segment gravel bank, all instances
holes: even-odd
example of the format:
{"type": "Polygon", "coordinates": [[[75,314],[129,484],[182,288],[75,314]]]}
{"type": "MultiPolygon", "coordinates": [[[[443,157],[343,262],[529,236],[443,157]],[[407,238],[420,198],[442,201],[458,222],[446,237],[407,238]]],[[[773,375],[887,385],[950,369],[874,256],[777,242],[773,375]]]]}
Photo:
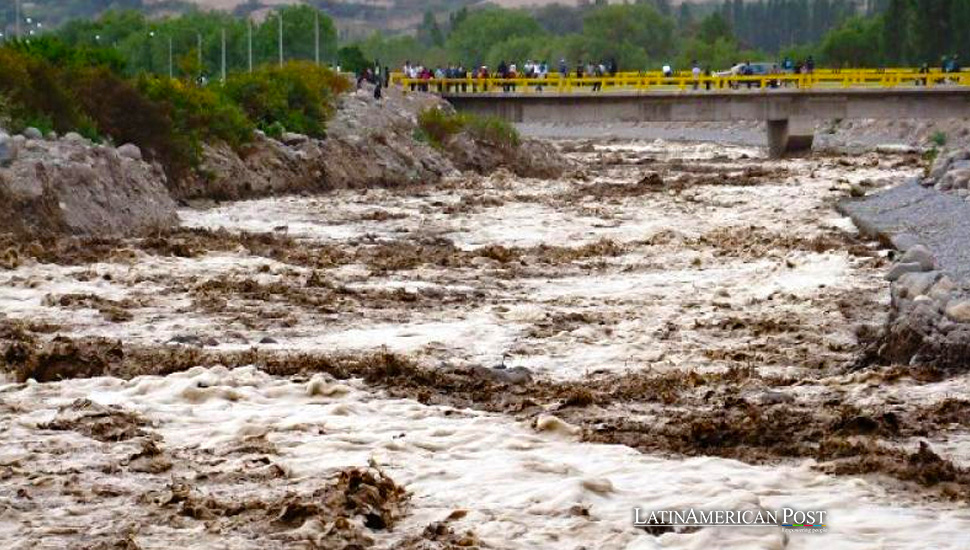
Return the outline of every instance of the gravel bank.
{"type": "Polygon", "coordinates": [[[863,199],[844,201],[839,208],[853,220],[862,231],[878,238],[900,250],[905,250],[918,242],[931,250],[941,270],[955,279],[966,280],[970,275],[970,205],[958,197],[921,186],[917,180],[911,180],[901,185],[863,199]]]}

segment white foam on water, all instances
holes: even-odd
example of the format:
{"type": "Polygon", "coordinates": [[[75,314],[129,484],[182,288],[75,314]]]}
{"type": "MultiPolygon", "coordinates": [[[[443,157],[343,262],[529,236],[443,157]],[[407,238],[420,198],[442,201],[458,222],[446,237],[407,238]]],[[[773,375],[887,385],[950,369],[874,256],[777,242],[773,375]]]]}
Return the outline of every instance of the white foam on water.
{"type": "MultiPolygon", "coordinates": [[[[895,502],[883,489],[860,478],[827,476],[811,470],[811,463],[757,467],[719,458],[671,459],[644,455],[623,446],[581,443],[567,431],[550,422],[551,432],[540,432],[505,417],[468,411],[445,415],[447,408],[426,406],[410,400],[380,398],[353,384],[332,396],[308,395],[304,384],[270,376],[254,369],[199,368],[165,377],[140,377],[129,381],[107,378],[68,381],[3,391],[4,400],[35,410],[21,424],[53,417],[54,407],[85,396],[103,404],[119,404],[145,415],[163,437],[168,451],[204,452],[240,438],[240,434],[263,433],[279,450],[278,460],[298,483],[308,484],[342,467],[366,465],[373,458],[389,476],[412,492],[413,512],[397,532],[416,531],[460,508],[470,512],[457,526],[472,529],[497,548],[545,549],[572,548],[805,548],[859,549],[884,548],[963,548],[970,543],[970,511],[957,506],[895,502]],[[787,507],[828,511],[828,533],[802,535],[773,527],[705,528],[693,534],[668,533],[656,538],[632,526],[634,506],[646,510],[699,508],[712,509],[779,509],[787,507]],[[588,517],[576,512],[588,509],[588,517]]],[[[5,455],[20,453],[30,441],[9,433],[0,437],[5,455]]],[[[65,456],[65,467],[86,468],[65,456]]],[[[79,504],[73,513],[82,517],[87,511],[79,504]]],[[[181,534],[192,549],[191,533],[181,534]]]]}

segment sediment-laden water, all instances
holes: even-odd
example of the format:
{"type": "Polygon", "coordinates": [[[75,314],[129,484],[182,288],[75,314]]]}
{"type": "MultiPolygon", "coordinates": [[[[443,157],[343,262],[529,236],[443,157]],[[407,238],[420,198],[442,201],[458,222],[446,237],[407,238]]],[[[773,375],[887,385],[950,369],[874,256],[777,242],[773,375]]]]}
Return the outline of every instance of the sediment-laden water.
{"type": "Polygon", "coordinates": [[[970,531],[967,375],[934,376],[897,366],[855,367],[861,344],[880,328],[887,312],[887,251],[863,239],[832,207],[850,188],[877,189],[918,173],[921,160],[911,156],[816,157],[769,162],[756,148],[635,142],[564,143],[579,168],[561,181],[522,180],[505,173],[452,179],[439,186],[340,191],[324,195],[239,202],[181,212],[184,229],[144,239],[11,243],[0,285],[8,384],[0,387],[0,537],[10,548],[367,548],[853,548],[962,548],[970,531]],[[785,506],[828,510],[828,533],[811,535],[773,527],[648,530],[632,526],[633,508],[777,509],[785,506]]]}

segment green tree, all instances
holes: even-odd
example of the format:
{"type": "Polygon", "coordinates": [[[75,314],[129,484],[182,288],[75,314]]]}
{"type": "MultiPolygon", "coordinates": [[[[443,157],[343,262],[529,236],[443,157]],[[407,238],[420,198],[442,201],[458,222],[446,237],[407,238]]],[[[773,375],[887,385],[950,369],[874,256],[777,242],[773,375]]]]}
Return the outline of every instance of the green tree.
{"type": "Polygon", "coordinates": [[[716,12],[709,15],[702,20],[698,28],[697,37],[707,43],[712,44],[718,40],[724,38],[732,40],[734,39],[733,31],[729,22],[722,14],[716,12]]]}
{"type": "Polygon", "coordinates": [[[594,50],[591,54],[604,57],[616,57],[621,67],[643,67],[648,59],[658,62],[662,61],[675,53],[674,23],[671,19],[660,14],[651,4],[615,4],[600,7],[591,11],[584,21],[584,35],[589,38],[594,50]],[[643,54],[630,55],[637,50],[643,54]]]}
{"type": "Polygon", "coordinates": [[[820,49],[823,62],[833,67],[876,67],[882,63],[883,57],[880,47],[881,22],[877,19],[868,19],[860,17],[856,17],[847,21],[840,27],[829,32],[823,40],[820,49]]]}
{"type": "Polygon", "coordinates": [[[890,0],[883,18],[884,23],[881,43],[885,56],[890,63],[898,63],[903,61],[909,56],[906,49],[907,39],[907,30],[909,26],[910,12],[909,0],[890,0]]]}
{"type": "Polygon", "coordinates": [[[524,11],[488,8],[472,12],[453,28],[446,42],[446,48],[456,61],[469,65],[481,63],[493,46],[515,37],[535,37],[543,34],[543,30],[535,20],[524,11]]]}
{"type": "Polygon", "coordinates": [[[348,71],[359,75],[366,69],[372,66],[373,62],[367,59],[359,46],[346,46],[338,50],[338,63],[342,71],[348,71]]]}

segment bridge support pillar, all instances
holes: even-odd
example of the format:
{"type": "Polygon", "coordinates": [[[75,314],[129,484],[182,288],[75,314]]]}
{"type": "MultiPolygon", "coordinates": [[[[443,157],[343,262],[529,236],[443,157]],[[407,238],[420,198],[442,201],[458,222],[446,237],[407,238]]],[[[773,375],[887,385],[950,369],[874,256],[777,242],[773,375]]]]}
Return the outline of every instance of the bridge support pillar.
{"type": "Polygon", "coordinates": [[[773,158],[781,158],[791,153],[806,151],[811,149],[814,138],[814,126],[810,119],[794,118],[766,120],[769,156],[773,158]]]}

